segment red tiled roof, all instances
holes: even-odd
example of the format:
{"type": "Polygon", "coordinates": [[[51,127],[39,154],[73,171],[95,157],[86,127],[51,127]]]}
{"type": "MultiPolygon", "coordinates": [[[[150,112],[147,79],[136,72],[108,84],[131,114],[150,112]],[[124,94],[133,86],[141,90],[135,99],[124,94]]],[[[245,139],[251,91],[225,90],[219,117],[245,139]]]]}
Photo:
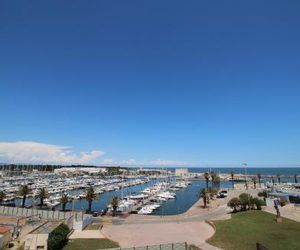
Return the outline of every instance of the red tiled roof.
{"type": "Polygon", "coordinates": [[[0,234],[4,234],[9,231],[10,231],[10,229],[6,227],[1,226],[3,227],[1,227],[0,225],[0,234]]]}

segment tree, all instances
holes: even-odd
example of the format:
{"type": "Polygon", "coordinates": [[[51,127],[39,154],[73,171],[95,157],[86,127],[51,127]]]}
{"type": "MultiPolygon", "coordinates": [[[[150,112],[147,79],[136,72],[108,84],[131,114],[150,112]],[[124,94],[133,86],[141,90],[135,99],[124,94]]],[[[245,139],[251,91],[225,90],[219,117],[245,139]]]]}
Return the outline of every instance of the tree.
{"type": "Polygon", "coordinates": [[[259,186],[261,189],[261,174],[259,172],[257,175],[259,186]]]}
{"type": "Polygon", "coordinates": [[[69,202],[69,198],[67,194],[66,193],[62,195],[60,199],[61,205],[62,203],[62,211],[65,211],[66,204],[69,202]]]}
{"type": "Polygon", "coordinates": [[[275,182],[274,177],[275,176],[271,176],[272,182],[273,186],[275,182]]]}
{"type": "Polygon", "coordinates": [[[93,200],[95,200],[97,196],[93,187],[91,186],[90,186],[87,191],[86,197],[85,197],[88,202],[88,211],[91,212],[92,204],[93,200]]]}
{"type": "Polygon", "coordinates": [[[297,173],[296,175],[295,173],[294,178],[295,183],[298,183],[297,178],[297,173]]]}
{"type": "Polygon", "coordinates": [[[200,191],[199,195],[201,199],[202,198],[203,199],[204,207],[205,209],[207,207],[208,195],[208,193],[206,189],[204,188],[203,187],[200,191]]]}
{"type": "Polygon", "coordinates": [[[209,181],[210,175],[207,171],[204,175],[204,177],[206,181],[206,187],[208,190],[209,185],[209,181]]]}
{"type": "Polygon", "coordinates": [[[255,190],[256,188],[256,177],[253,177],[252,179],[254,187],[255,190]]]}
{"type": "Polygon", "coordinates": [[[6,196],[5,192],[1,190],[0,193],[0,203],[1,205],[3,201],[6,197],[6,196]]]}
{"type": "Polygon", "coordinates": [[[241,203],[242,209],[244,211],[248,209],[249,207],[249,203],[251,195],[250,197],[250,195],[246,193],[243,193],[239,195],[239,199],[241,203]]]}
{"type": "Polygon", "coordinates": [[[117,209],[119,205],[119,198],[117,196],[113,196],[110,202],[111,207],[112,205],[113,211],[113,216],[117,215],[116,214],[117,209]]]}
{"type": "Polygon", "coordinates": [[[277,174],[278,183],[280,184],[281,182],[281,178],[280,174],[277,174]]]}
{"type": "Polygon", "coordinates": [[[258,197],[263,197],[264,199],[264,201],[267,197],[267,191],[263,190],[265,191],[262,191],[258,193],[258,197]]]}
{"type": "Polygon", "coordinates": [[[256,207],[257,210],[261,210],[262,209],[262,205],[265,203],[263,201],[256,197],[252,199],[253,202],[256,207]]]}
{"type": "Polygon", "coordinates": [[[41,188],[39,192],[37,197],[40,199],[40,206],[42,207],[44,204],[44,199],[48,198],[49,196],[49,195],[46,189],[45,188],[41,188]]]}
{"type": "Polygon", "coordinates": [[[234,190],[234,172],[231,172],[230,174],[231,176],[232,187],[234,190]]]}
{"type": "Polygon", "coordinates": [[[22,206],[24,209],[25,205],[25,204],[27,196],[31,191],[31,190],[28,185],[24,185],[20,186],[18,193],[19,195],[23,197],[22,200],[22,206]]]}
{"type": "Polygon", "coordinates": [[[220,178],[215,172],[211,172],[210,174],[212,183],[212,188],[215,189],[219,189],[220,185],[220,178]]]}
{"type": "Polygon", "coordinates": [[[221,181],[220,177],[217,175],[214,181],[215,184],[214,185],[215,189],[219,190],[220,189],[220,185],[221,181]]]}
{"type": "Polygon", "coordinates": [[[217,176],[215,172],[210,172],[211,180],[211,188],[213,189],[215,186],[215,182],[216,176],[217,176]]]}
{"type": "Polygon", "coordinates": [[[237,212],[239,207],[241,206],[241,200],[240,202],[239,198],[235,197],[230,200],[229,201],[227,204],[227,206],[228,206],[233,209],[233,212],[237,212]]]}

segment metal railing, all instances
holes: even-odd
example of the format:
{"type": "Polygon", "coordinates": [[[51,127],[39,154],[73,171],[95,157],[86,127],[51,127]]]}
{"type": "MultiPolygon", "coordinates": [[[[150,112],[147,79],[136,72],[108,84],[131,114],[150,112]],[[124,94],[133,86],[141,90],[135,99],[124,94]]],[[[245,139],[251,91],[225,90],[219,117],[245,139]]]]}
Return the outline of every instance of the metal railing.
{"type": "Polygon", "coordinates": [[[103,249],[106,250],[188,250],[188,244],[185,242],[181,243],[174,243],[164,244],[154,245],[150,245],[135,247],[124,248],[118,247],[120,248],[115,248],[103,249]]]}

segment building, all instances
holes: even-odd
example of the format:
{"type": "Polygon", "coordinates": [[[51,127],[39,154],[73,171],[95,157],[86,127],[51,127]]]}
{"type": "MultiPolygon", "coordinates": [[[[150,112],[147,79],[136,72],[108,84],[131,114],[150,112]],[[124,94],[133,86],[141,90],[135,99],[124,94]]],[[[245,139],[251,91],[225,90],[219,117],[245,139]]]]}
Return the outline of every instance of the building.
{"type": "Polygon", "coordinates": [[[48,234],[28,234],[27,236],[26,234],[25,241],[24,250],[47,250],[47,246],[48,234]]]}
{"type": "Polygon", "coordinates": [[[64,168],[59,168],[54,170],[54,173],[58,175],[70,176],[77,175],[94,175],[103,174],[107,172],[107,170],[106,168],[94,167],[62,167],[64,168]]]}
{"type": "Polygon", "coordinates": [[[153,169],[155,168],[149,169],[145,169],[141,168],[137,170],[137,174],[148,175],[165,175],[169,174],[169,171],[168,171],[164,169],[153,169]]]}
{"type": "Polygon", "coordinates": [[[187,177],[189,174],[189,172],[187,168],[179,168],[175,169],[175,176],[182,177],[187,177]]]}

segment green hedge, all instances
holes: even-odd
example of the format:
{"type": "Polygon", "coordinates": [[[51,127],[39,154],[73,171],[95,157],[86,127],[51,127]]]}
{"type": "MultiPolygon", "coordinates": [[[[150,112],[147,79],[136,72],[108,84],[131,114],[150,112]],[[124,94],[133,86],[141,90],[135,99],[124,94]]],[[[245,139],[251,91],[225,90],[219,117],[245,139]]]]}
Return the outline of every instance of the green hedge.
{"type": "Polygon", "coordinates": [[[68,233],[69,235],[70,230],[67,225],[63,224],[60,224],[58,227],[53,230],[49,237],[48,242],[48,250],[61,250],[66,244],[68,240],[67,237],[68,233]]]}

